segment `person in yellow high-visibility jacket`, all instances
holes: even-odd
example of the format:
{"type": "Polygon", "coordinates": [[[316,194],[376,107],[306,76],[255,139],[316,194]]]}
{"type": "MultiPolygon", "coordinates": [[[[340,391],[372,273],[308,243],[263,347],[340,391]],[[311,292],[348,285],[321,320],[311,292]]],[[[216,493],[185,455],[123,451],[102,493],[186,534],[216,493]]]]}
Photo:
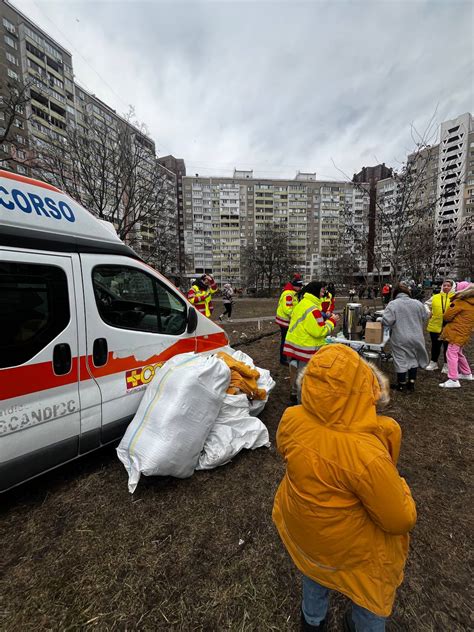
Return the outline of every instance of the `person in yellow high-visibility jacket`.
{"type": "Polygon", "coordinates": [[[443,347],[444,364],[442,370],[447,373],[447,364],[446,353],[448,343],[440,340],[440,336],[444,323],[444,316],[451,304],[451,298],[454,294],[456,287],[454,280],[450,279],[445,279],[442,284],[440,293],[434,295],[425,302],[425,306],[430,316],[427,327],[431,340],[431,360],[425,370],[433,371],[438,369],[438,360],[442,345],[443,347]]]}
{"type": "Polygon", "coordinates": [[[281,333],[280,356],[280,364],[287,366],[289,363],[287,358],[283,353],[283,348],[291,317],[292,312],[298,301],[297,297],[297,293],[302,287],[301,275],[296,273],[291,281],[285,285],[279,299],[276,315],[275,322],[279,325],[281,333]]]}
{"type": "Polygon", "coordinates": [[[285,341],[283,352],[290,360],[290,403],[294,405],[297,401],[297,376],[302,371],[313,355],[318,349],[327,344],[325,339],[333,330],[339,320],[339,315],[331,313],[328,318],[323,315],[321,303],[327,291],[321,282],[311,281],[301,291],[302,297],[293,311],[285,341]]]}
{"type": "Polygon", "coordinates": [[[212,296],[217,290],[217,284],[211,275],[204,274],[198,279],[197,279],[188,292],[187,297],[190,303],[201,313],[210,318],[214,308],[212,302],[212,296]]]}

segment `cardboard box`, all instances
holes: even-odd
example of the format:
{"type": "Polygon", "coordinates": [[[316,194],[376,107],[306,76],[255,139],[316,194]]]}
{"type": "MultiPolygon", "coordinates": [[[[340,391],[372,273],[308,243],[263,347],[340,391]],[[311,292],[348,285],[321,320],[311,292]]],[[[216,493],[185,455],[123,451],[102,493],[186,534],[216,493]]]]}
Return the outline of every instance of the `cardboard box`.
{"type": "Polygon", "coordinates": [[[366,343],[371,344],[378,344],[382,343],[383,339],[383,327],[381,322],[367,322],[365,329],[365,337],[364,339],[366,343]]]}

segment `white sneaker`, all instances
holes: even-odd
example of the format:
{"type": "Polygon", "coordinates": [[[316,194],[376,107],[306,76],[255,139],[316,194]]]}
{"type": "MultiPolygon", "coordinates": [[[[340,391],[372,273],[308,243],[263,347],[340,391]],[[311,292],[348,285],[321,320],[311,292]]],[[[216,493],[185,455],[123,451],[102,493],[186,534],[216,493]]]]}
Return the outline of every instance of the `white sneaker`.
{"type": "Polygon", "coordinates": [[[458,380],[456,380],[448,379],[446,382],[439,384],[440,387],[445,388],[460,388],[461,386],[458,380]]]}
{"type": "Polygon", "coordinates": [[[446,374],[448,374],[448,366],[446,362],[444,365],[443,363],[443,366],[441,370],[441,373],[446,374]]]}
{"type": "Polygon", "coordinates": [[[438,369],[438,365],[436,362],[432,361],[430,361],[430,362],[425,368],[425,370],[429,371],[433,371],[438,369]]]}
{"type": "Polygon", "coordinates": [[[474,377],[471,372],[470,374],[459,374],[458,380],[464,380],[473,381],[474,379],[474,377]]]}

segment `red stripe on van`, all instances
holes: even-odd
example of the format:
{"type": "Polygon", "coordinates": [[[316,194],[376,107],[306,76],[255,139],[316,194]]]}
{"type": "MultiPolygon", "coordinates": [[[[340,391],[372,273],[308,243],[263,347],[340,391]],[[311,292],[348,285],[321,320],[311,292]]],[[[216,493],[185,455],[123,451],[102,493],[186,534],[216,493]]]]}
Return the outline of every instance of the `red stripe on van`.
{"type": "Polygon", "coordinates": [[[0,170],[0,177],[18,181],[27,184],[43,188],[59,193],[64,194],[61,190],[55,187],[54,186],[38,180],[7,171],[0,170]]]}
{"type": "MultiPolygon", "coordinates": [[[[92,363],[92,357],[89,355],[89,366],[92,373],[93,377],[98,378],[130,370],[159,362],[164,362],[175,355],[188,352],[194,352],[196,345],[196,338],[189,338],[180,340],[159,354],[151,356],[145,360],[137,360],[133,355],[122,358],[113,358],[113,352],[109,352],[108,363],[101,367],[94,367],[92,363]]],[[[85,362],[84,356],[84,367],[86,367],[85,362]]]]}
{"type": "Polygon", "coordinates": [[[81,380],[88,379],[88,371],[92,372],[93,377],[98,378],[122,372],[152,364],[165,361],[178,354],[195,351],[199,353],[212,350],[228,344],[228,340],[225,332],[218,332],[216,333],[200,336],[196,338],[187,338],[178,341],[160,353],[149,357],[145,360],[137,360],[133,355],[122,358],[113,358],[113,352],[109,352],[108,363],[101,367],[94,367],[92,361],[92,357],[88,356],[89,368],[88,370],[85,360],[85,356],[81,358],[81,380]]]}
{"type": "Polygon", "coordinates": [[[80,380],[85,381],[93,377],[98,378],[123,372],[136,368],[159,362],[164,362],[177,354],[192,351],[202,352],[211,350],[229,344],[225,332],[218,332],[210,335],[179,340],[159,354],[154,355],[143,361],[137,361],[133,355],[123,358],[113,358],[113,352],[109,352],[109,356],[107,364],[101,367],[93,367],[92,356],[73,357],[72,369],[70,373],[64,376],[54,375],[52,362],[46,362],[6,369],[0,372],[0,401],[53,388],[75,383],[78,379],[78,364],[80,368],[80,380]]]}
{"type": "Polygon", "coordinates": [[[72,358],[72,369],[67,375],[59,376],[55,375],[53,371],[53,365],[51,361],[17,367],[0,371],[0,401],[20,396],[25,394],[37,392],[51,388],[63,386],[77,382],[78,378],[78,357],[72,358]]]}

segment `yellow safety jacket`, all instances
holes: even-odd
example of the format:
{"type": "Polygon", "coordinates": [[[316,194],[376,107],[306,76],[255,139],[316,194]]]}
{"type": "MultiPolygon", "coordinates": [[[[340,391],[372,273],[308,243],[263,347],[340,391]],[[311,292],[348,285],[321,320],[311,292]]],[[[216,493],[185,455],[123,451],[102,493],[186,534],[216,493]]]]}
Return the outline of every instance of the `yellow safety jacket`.
{"type": "Polygon", "coordinates": [[[283,350],[283,353],[287,356],[294,359],[306,362],[310,360],[313,354],[321,347],[327,344],[325,339],[334,329],[336,322],[333,316],[326,320],[324,318],[321,311],[321,299],[309,293],[305,293],[302,299],[293,310],[283,350]]]}
{"type": "Polygon", "coordinates": [[[213,310],[213,306],[211,302],[212,296],[217,290],[217,286],[215,282],[205,290],[200,289],[196,284],[192,286],[187,295],[188,300],[191,302],[198,311],[208,317],[210,317],[213,310]]]}
{"type": "Polygon", "coordinates": [[[432,315],[428,322],[427,331],[430,332],[441,333],[443,326],[444,315],[451,305],[451,298],[454,294],[453,292],[447,293],[441,292],[432,296],[431,309],[432,315]]]}
{"type": "Polygon", "coordinates": [[[290,322],[292,312],[298,302],[297,293],[291,283],[287,283],[284,288],[280,296],[277,309],[275,321],[277,324],[283,327],[288,327],[290,322]]]}

